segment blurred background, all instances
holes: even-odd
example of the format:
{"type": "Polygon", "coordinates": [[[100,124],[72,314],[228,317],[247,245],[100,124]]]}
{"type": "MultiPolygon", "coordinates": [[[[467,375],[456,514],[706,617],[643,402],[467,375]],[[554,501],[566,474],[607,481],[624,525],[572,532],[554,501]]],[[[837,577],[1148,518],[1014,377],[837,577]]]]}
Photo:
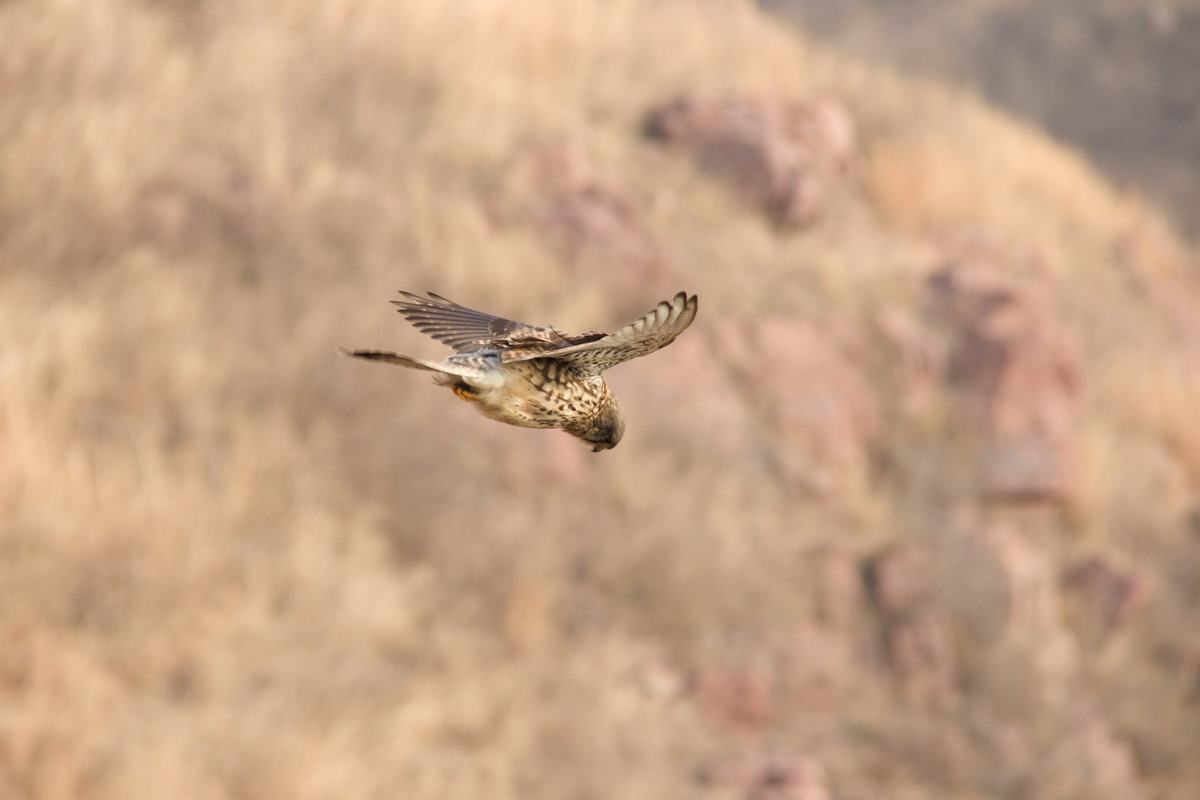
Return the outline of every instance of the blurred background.
{"type": "Polygon", "coordinates": [[[1200,4],[1193,0],[1060,0],[1054,3],[1025,0],[962,0],[951,5],[930,0],[762,0],[762,6],[802,25],[813,34],[872,62],[894,65],[983,95],[987,100],[1040,124],[1052,135],[1078,148],[1113,180],[1153,198],[1182,230],[1193,236],[1200,233],[1200,182],[1195,176],[1200,164],[1200,83],[1190,78],[1200,70],[1200,4]]]}
{"type": "Polygon", "coordinates": [[[1194,71],[1151,66],[1197,53],[1200,12],[1194,4],[968,2],[944,12],[932,4],[649,0],[398,3],[381,0],[9,0],[0,7],[0,450],[0,798],[673,798],[831,800],[955,798],[1191,799],[1200,780],[1200,308],[1194,214],[1197,110],[1194,71]],[[407,326],[388,303],[397,289],[436,291],[466,305],[566,330],[615,329],[681,288],[703,298],[698,322],[667,350],[611,372],[630,425],[620,448],[594,455],[561,432],[514,429],[488,421],[419,374],[340,358],[339,345],[437,356],[442,347],[407,326]],[[1102,120],[1068,108],[1112,95],[1102,120]],[[1093,93],[1128,78],[1128,94],[1093,93]]]}

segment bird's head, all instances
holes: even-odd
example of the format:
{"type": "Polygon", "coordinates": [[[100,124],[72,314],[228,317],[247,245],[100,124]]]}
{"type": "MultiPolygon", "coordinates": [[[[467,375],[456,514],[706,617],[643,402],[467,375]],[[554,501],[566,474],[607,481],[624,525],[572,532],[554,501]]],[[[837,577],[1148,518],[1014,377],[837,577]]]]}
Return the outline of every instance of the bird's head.
{"type": "Polygon", "coordinates": [[[614,448],[624,436],[625,424],[623,413],[615,397],[609,394],[596,415],[578,429],[568,431],[588,445],[593,453],[614,448]]]}

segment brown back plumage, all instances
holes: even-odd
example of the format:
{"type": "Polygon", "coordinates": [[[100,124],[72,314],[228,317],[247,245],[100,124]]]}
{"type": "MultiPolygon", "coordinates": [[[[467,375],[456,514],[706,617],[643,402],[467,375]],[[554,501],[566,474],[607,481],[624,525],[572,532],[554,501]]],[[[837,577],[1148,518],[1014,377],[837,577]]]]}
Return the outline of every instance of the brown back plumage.
{"type": "Polygon", "coordinates": [[[401,291],[406,301],[393,301],[403,315],[419,330],[448,345],[459,353],[469,353],[481,350],[496,351],[504,363],[540,358],[555,359],[568,365],[581,377],[595,376],[619,363],[651,353],[669,344],[693,322],[698,309],[698,299],[680,291],[670,302],[660,302],[656,308],[611,335],[594,331],[581,334],[564,334],[551,327],[539,327],[470,309],[431,292],[425,297],[401,291]]]}
{"type": "Polygon", "coordinates": [[[401,291],[406,301],[393,301],[403,316],[419,330],[449,346],[459,353],[468,353],[480,350],[496,350],[504,362],[537,356],[546,352],[602,338],[606,334],[595,332],[575,335],[563,334],[551,327],[544,328],[496,316],[465,307],[431,292],[425,297],[401,291]]]}

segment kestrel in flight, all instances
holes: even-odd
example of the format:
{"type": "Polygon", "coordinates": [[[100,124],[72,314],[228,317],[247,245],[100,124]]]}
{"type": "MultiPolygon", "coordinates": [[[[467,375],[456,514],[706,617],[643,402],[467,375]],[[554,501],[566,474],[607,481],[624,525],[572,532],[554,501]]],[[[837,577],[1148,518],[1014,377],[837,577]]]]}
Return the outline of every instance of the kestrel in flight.
{"type": "Polygon", "coordinates": [[[406,300],[392,301],[417,329],[450,346],[456,353],[438,362],[383,351],[369,350],[342,351],[348,355],[433,372],[434,383],[449,387],[461,399],[474,402],[484,415],[513,426],[561,429],[587,443],[594,452],[614,448],[624,435],[625,423],[619,402],[601,375],[616,364],[663,349],[693,322],[698,308],[698,299],[683,292],[612,334],[597,332],[564,334],[551,327],[542,328],[466,308],[430,292],[427,298],[401,291],[406,300]]]}

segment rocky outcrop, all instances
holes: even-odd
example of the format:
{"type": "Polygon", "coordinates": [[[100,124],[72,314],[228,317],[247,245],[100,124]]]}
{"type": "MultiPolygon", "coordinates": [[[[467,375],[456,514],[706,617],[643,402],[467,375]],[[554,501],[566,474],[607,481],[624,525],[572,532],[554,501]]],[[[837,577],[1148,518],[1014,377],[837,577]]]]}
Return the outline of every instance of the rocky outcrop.
{"type": "Polygon", "coordinates": [[[1030,695],[1037,704],[1057,705],[1069,694],[1071,682],[1077,675],[1079,663],[1077,643],[1066,626],[1060,589],[1053,559],[1044,549],[1034,545],[1016,528],[1007,524],[991,523],[972,534],[982,548],[979,555],[998,568],[1003,580],[1005,602],[996,642],[1031,679],[1030,695]]]}
{"type": "Polygon", "coordinates": [[[898,542],[887,547],[867,561],[867,572],[872,599],[883,616],[888,619],[902,619],[910,617],[926,609],[929,598],[931,578],[931,556],[925,548],[911,542],[898,542]]]}
{"type": "Polygon", "coordinates": [[[938,707],[945,707],[960,696],[960,682],[958,660],[954,650],[952,633],[945,615],[934,612],[926,612],[907,619],[893,621],[888,625],[886,636],[890,660],[904,695],[911,702],[938,707]]]}
{"type": "Polygon", "coordinates": [[[840,472],[865,470],[865,462],[878,437],[880,422],[874,394],[855,359],[831,335],[804,319],[788,317],[730,320],[719,327],[714,348],[736,377],[752,408],[756,410],[771,434],[770,449],[784,478],[817,493],[828,491],[840,472]]]}
{"type": "Polygon", "coordinates": [[[713,360],[713,338],[700,322],[669,346],[670,358],[632,360],[620,368],[631,377],[622,387],[622,396],[633,400],[640,392],[645,400],[642,404],[647,414],[646,430],[678,435],[677,439],[716,458],[725,458],[744,452],[747,442],[752,441],[756,424],[752,410],[737,379],[713,360]]]}
{"type": "Polygon", "coordinates": [[[1045,760],[1046,782],[1054,782],[1064,789],[1064,795],[1140,800],[1147,796],[1134,748],[1102,716],[1087,717],[1053,749],[1045,760]]]}
{"type": "Polygon", "coordinates": [[[689,691],[702,717],[713,729],[727,734],[756,737],[776,712],[771,677],[762,667],[724,665],[699,669],[692,678],[689,691]]]}
{"type": "Polygon", "coordinates": [[[1116,632],[1127,624],[1144,602],[1148,593],[1146,581],[1134,571],[1120,566],[1108,557],[1093,554],[1068,568],[1064,577],[1072,618],[1081,640],[1090,645],[1103,644],[1116,632]]]}
{"type": "Polygon", "coordinates": [[[851,167],[858,153],[854,122],[844,107],[832,99],[797,103],[770,97],[738,95],[715,97],[693,94],[682,96],[653,109],[646,118],[647,135],[682,149],[705,171],[737,187],[743,195],[762,207],[776,223],[787,226],[807,226],[821,215],[833,191],[851,167]]]}
{"type": "Polygon", "coordinates": [[[904,414],[917,416],[933,408],[943,391],[946,371],[947,343],[924,326],[914,314],[898,306],[891,306],[881,310],[874,320],[874,327],[882,341],[887,360],[886,367],[894,400],[904,414]]]}
{"type": "Polygon", "coordinates": [[[872,599],[883,620],[883,633],[889,661],[904,695],[911,701],[925,705],[943,706],[953,701],[959,694],[959,665],[954,651],[949,621],[931,602],[932,575],[930,554],[924,547],[910,542],[899,542],[888,547],[867,561],[866,568],[872,599]]]}
{"type": "Polygon", "coordinates": [[[780,633],[773,642],[779,696],[786,707],[784,716],[801,715],[811,718],[816,715],[834,713],[846,697],[850,686],[850,679],[868,658],[872,637],[864,615],[866,595],[862,565],[857,555],[841,544],[830,544],[818,548],[810,554],[816,609],[815,619],[803,621],[780,633]]]}
{"type": "Polygon", "coordinates": [[[631,197],[613,182],[602,178],[583,152],[572,144],[557,141],[531,147],[526,153],[537,197],[532,212],[533,223],[568,268],[582,280],[602,286],[617,312],[633,314],[643,313],[647,296],[668,296],[681,288],[679,272],[645,222],[631,197]]]}
{"type": "Polygon", "coordinates": [[[1081,371],[1076,341],[1056,315],[1049,282],[1019,275],[1000,266],[998,254],[978,247],[933,275],[928,283],[931,301],[949,325],[950,344],[949,379],[961,398],[967,420],[977,429],[980,439],[981,475],[985,494],[1000,500],[1069,500],[1075,489],[1075,466],[1081,410],[1081,371]]]}

